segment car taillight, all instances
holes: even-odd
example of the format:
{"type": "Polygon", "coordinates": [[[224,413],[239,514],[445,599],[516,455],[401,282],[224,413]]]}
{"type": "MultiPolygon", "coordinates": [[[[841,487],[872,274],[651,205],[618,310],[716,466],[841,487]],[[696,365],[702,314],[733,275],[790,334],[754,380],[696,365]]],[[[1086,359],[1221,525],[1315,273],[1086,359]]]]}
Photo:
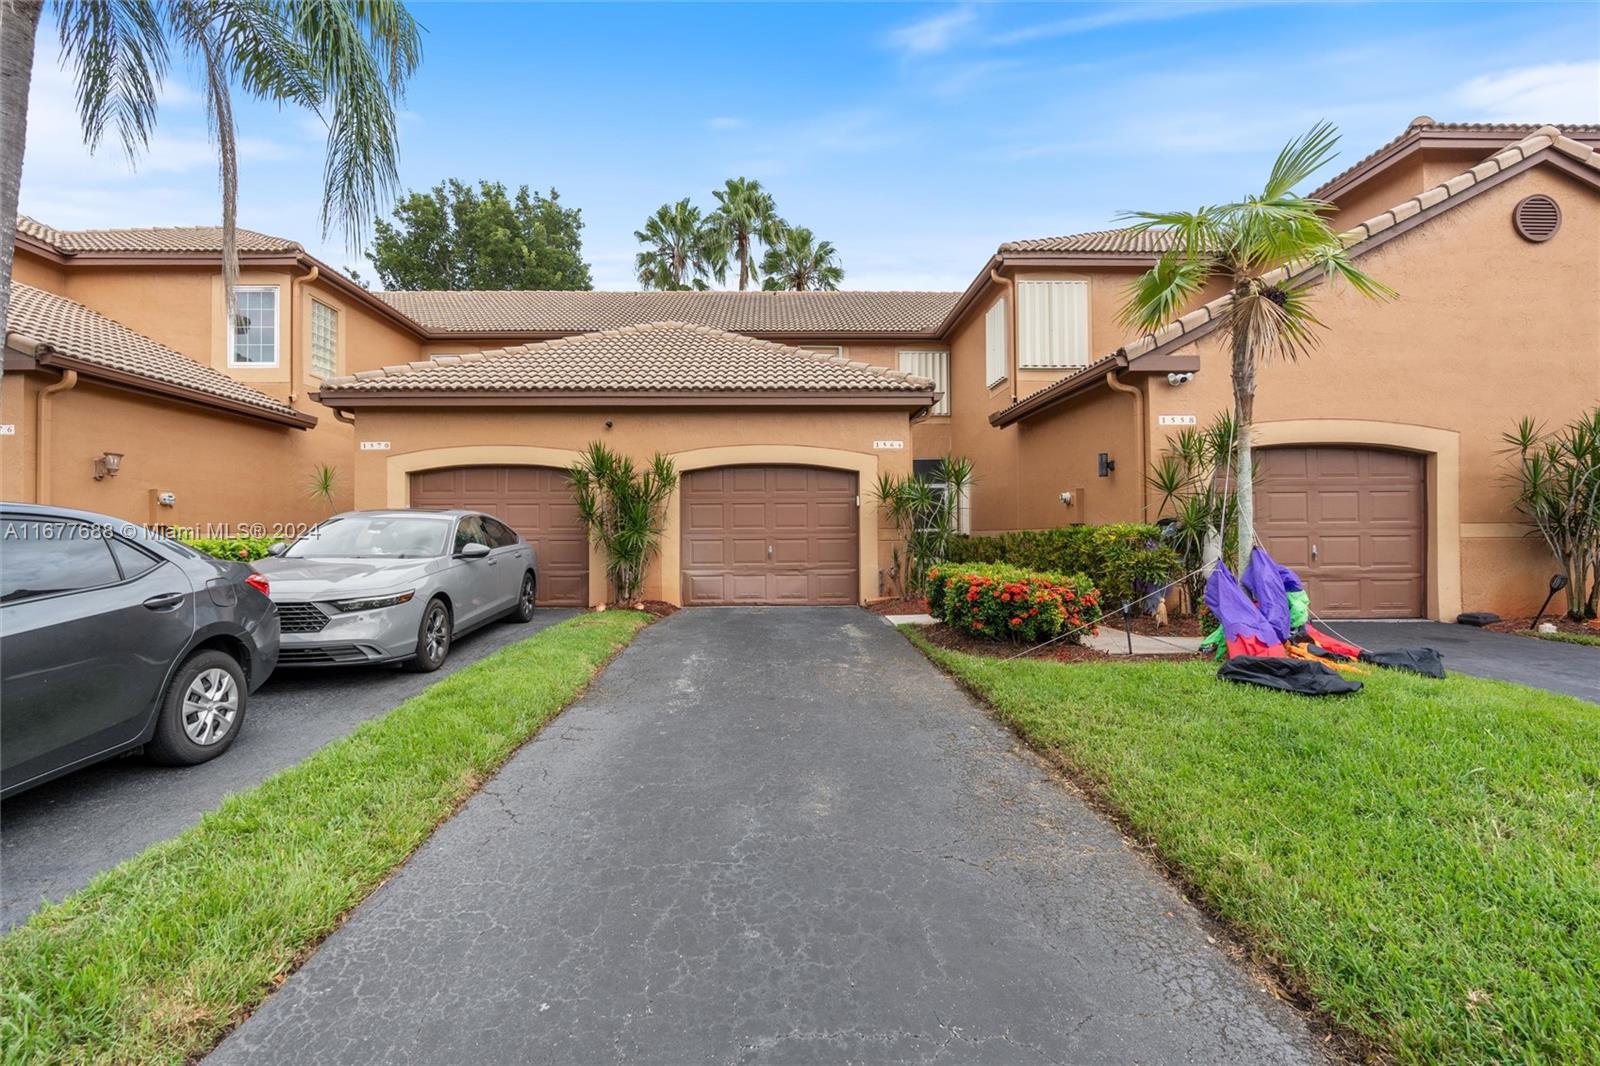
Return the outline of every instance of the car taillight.
{"type": "Polygon", "coordinates": [[[246,579],[246,583],[264,595],[270,596],[270,586],[267,578],[259,573],[252,572],[246,579]]]}

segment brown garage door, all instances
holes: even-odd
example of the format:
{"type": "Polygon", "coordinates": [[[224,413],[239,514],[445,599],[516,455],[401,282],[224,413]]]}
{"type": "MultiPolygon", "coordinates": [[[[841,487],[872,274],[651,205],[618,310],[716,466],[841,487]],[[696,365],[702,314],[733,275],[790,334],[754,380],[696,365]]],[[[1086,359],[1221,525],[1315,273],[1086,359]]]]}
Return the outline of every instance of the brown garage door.
{"type": "Polygon", "coordinates": [[[549,605],[587,606],[588,550],[585,531],[579,521],[565,470],[528,466],[473,466],[430,470],[410,475],[410,505],[426,509],[464,508],[482,511],[499,518],[522,535],[536,548],[538,566],[538,602],[549,605]]]}
{"type": "Polygon", "coordinates": [[[1314,613],[1328,617],[1422,617],[1425,605],[1426,503],[1424,457],[1412,453],[1352,447],[1277,447],[1257,451],[1256,520],[1258,533],[1271,555],[1306,579],[1314,613]]]}
{"type": "Polygon", "coordinates": [[[690,472],[683,477],[682,587],[685,605],[734,604],[855,604],[859,597],[857,487],[855,473],[794,466],[715,468],[690,472]]]}

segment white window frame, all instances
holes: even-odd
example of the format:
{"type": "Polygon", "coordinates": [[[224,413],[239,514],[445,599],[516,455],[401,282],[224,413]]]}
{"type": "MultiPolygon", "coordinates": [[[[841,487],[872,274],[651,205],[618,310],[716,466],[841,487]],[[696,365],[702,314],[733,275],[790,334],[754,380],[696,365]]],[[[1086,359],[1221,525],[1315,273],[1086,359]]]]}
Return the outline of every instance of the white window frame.
{"type": "Polygon", "coordinates": [[[308,310],[308,335],[309,346],[308,359],[312,375],[321,379],[339,375],[339,334],[341,319],[340,309],[315,298],[307,296],[311,306],[308,310]],[[316,321],[318,307],[333,316],[332,345],[332,367],[327,375],[320,374],[317,365],[317,330],[316,321]]]}
{"type": "Polygon", "coordinates": [[[1074,279],[1046,279],[1017,281],[1018,317],[1018,369],[1077,369],[1089,365],[1089,281],[1074,279]]]}
{"type": "Polygon", "coordinates": [[[930,416],[950,416],[949,353],[947,349],[902,349],[897,352],[897,364],[900,371],[922,377],[931,377],[935,384],[936,390],[941,393],[940,400],[929,408],[930,416]],[[932,374],[925,373],[925,369],[921,364],[925,357],[932,357],[935,369],[932,374]]]}
{"type": "Polygon", "coordinates": [[[985,371],[986,387],[992,388],[1006,380],[1009,375],[1009,356],[1007,308],[1006,296],[1000,296],[985,314],[985,371]]]}
{"type": "Polygon", "coordinates": [[[282,296],[279,285],[250,285],[236,287],[236,293],[255,292],[271,292],[273,296],[273,358],[271,362],[261,362],[241,361],[238,357],[236,346],[238,337],[236,319],[231,318],[226,324],[228,347],[228,364],[231,369],[273,369],[280,365],[282,348],[281,341],[282,296]]]}

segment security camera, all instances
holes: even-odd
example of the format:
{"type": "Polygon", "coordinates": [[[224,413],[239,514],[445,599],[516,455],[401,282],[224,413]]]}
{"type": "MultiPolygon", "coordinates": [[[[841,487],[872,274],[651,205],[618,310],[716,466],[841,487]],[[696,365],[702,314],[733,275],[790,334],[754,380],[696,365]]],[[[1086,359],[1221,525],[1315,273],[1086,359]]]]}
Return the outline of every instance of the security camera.
{"type": "Polygon", "coordinates": [[[1167,380],[1170,386],[1177,387],[1184,385],[1193,379],[1195,375],[1193,372],[1176,372],[1167,374],[1167,380]]]}

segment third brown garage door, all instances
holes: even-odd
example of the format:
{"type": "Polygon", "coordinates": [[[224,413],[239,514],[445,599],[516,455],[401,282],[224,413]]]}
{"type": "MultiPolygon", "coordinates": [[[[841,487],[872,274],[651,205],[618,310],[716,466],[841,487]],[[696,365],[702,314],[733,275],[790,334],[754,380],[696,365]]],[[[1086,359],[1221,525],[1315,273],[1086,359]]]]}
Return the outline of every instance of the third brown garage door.
{"type": "Polygon", "coordinates": [[[457,508],[481,511],[501,519],[528,540],[535,548],[538,567],[538,602],[543,605],[587,606],[588,600],[588,547],[585,531],[579,520],[565,470],[528,466],[468,466],[423,471],[410,475],[410,502],[413,507],[436,510],[457,508]]]}
{"type": "Polygon", "coordinates": [[[684,475],[682,486],[682,588],[684,605],[737,604],[855,604],[859,598],[857,482],[855,473],[796,466],[742,466],[693,471],[684,475]]]}
{"type": "Polygon", "coordinates": [[[1274,447],[1257,451],[1256,532],[1274,558],[1306,579],[1313,612],[1326,617],[1423,617],[1425,605],[1426,523],[1425,458],[1417,454],[1377,449],[1330,446],[1326,447],[1274,447]]]}

